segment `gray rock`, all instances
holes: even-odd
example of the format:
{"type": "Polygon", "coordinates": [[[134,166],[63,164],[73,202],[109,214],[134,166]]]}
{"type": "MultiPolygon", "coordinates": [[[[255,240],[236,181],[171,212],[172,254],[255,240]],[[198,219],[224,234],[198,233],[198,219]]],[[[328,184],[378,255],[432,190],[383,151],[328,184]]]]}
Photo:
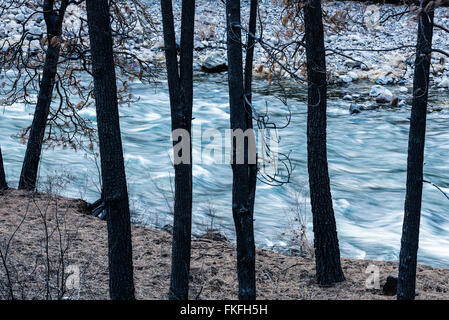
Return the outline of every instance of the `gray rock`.
{"type": "Polygon", "coordinates": [[[342,82],[349,83],[353,81],[352,77],[351,77],[348,75],[340,75],[339,78],[342,82]]]}
{"type": "Polygon", "coordinates": [[[384,85],[393,83],[393,78],[389,76],[383,75],[376,79],[376,84],[379,84],[384,85]]]}
{"type": "Polygon", "coordinates": [[[386,89],[379,85],[375,85],[371,87],[369,95],[372,97],[376,97],[386,89]]]}
{"type": "Polygon", "coordinates": [[[377,97],[376,98],[376,102],[379,103],[383,104],[386,103],[391,103],[393,99],[393,95],[392,97],[391,92],[381,94],[377,97]]]}
{"type": "Polygon", "coordinates": [[[356,72],[353,71],[349,71],[347,75],[351,77],[352,81],[356,81],[359,80],[359,77],[356,72]]]}
{"type": "Polygon", "coordinates": [[[407,94],[408,92],[408,88],[404,86],[403,86],[399,88],[399,92],[403,94],[407,94]]]}
{"type": "Polygon", "coordinates": [[[438,84],[438,88],[449,88],[449,79],[448,77],[444,77],[438,84]]]}
{"type": "Polygon", "coordinates": [[[391,103],[391,102],[393,99],[393,95],[390,90],[387,89],[379,85],[375,85],[371,88],[370,92],[370,96],[376,98],[376,102],[379,103],[391,103]]]}
{"type": "Polygon", "coordinates": [[[361,107],[356,104],[351,104],[349,110],[350,114],[357,114],[361,112],[361,107]]]}
{"type": "Polygon", "coordinates": [[[361,62],[352,60],[346,60],[344,63],[345,66],[352,69],[357,68],[361,68],[362,65],[361,62]]]}
{"type": "Polygon", "coordinates": [[[15,20],[20,23],[24,21],[25,19],[25,18],[24,14],[20,13],[15,17],[15,20]]]}
{"type": "Polygon", "coordinates": [[[159,50],[163,50],[165,47],[165,45],[163,41],[161,40],[158,41],[154,44],[154,48],[159,50]]]}
{"type": "Polygon", "coordinates": [[[209,54],[204,60],[201,66],[202,70],[208,73],[216,73],[220,72],[227,71],[228,65],[227,67],[227,62],[225,58],[221,53],[217,52],[212,52],[214,53],[209,54]]]}

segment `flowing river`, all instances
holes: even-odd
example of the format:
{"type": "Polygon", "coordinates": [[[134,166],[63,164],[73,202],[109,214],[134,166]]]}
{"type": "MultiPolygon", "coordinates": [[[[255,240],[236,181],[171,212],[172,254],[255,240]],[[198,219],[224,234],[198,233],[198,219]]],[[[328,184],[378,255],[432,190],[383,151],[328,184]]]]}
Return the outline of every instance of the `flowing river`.
{"type": "MultiPolygon", "coordinates": [[[[372,84],[360,83],[343,88],[330,88],[328,106],[328,154],[332,193],[342,256],[365,259],[397,260],[399,252],[405,194],[407,152],[410,106],[401,108],[383,108],[352,115],[348,112],[350,102],[342,99],[345,90],[366,97],[372,84]]],[[[133,222],[145,225],[161,227],[172,222],[171,208],[172,202],[171,182],[173,175],[170,157],[170,110],[166,82],[155,87],[135,83],[132,88],[134,94],[140,96],[140,101],[130,106],[122,106],[120,110],[124,152],[133,222]]],[[[277,187],[258,182],[255,209],[255,233],[257,246],[284,251],[289,250],[291,234],[299,230],[292,210],[298,200],[306,219],[308,239],[313,239],[310,207],[307,202],[306,89],[291,86],[286,88],[291,118],[289,126],[279,131],[279,150],[289,154],[294,169],[290,183],[277,187]]],[[[194,167],[193,233],[199,235],[212,225],[233,241],[234,236],[231,206],[232,171],[229,164],[210,163],[211,155],[204,152],[200,155],[194,152],[194,167]]],[[[44,190],[47,177],[69,174],[74,178],[60,193],[65,196],[81,197],[88,201],[99,199],[97,166],[93,157],[81,151],[57,148],[44,150],[40,170],[40,189],[44,190]]],[[[424,184],[419,256],[419,262],[435,266],[449,267],[449,202],[442,193],[429,184],[424,184]]],[[[449,95],[447,91],[431,91],[430,105],[442,109],[428,114],[424,177],[449,193],[449,95]]],[[[216,75],[198,75],[194,86],[194,133],[214,129],[223,134],[229,128],[229,113],[226,74],[216,75]]],[[[8,183],[17,188],[25,147],[15,135],[32,121],[33,106],[16,105],[0,111],[0,139],[8,183]]],[[[262,112],[268,108],[272,121],[281,126],[286,122],[287,107],[277,98],[284,96],[280,90],[256,81],[253,99],[256,108],[262,112]]],[[[84,116],[95,120],[95,110],[83,110],[84,116]]],[[[397,87],[390,87],[392,91],[404,98],[397,87]]],[[[195,140],[194,148],[208,145],[195,140]]]]}

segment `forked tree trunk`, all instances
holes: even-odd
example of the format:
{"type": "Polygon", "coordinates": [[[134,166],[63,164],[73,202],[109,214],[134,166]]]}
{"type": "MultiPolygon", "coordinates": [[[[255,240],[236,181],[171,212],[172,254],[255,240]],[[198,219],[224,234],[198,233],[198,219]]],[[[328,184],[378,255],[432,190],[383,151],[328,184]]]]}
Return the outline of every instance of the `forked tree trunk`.
{"type": "MultiPolygon", "coordinates": [[[[422,195],[423,179],[423,169],[428,91],[429,83],[429,74],[431,58],[434,13],[432,8],[428,13],[423,10],[419,17],[418,24],[418,32],[414,73],[413,98],[410,122],[407,169],[406,197],[405,201],[404,216],[399,263],[399,269],[397,299],[401,300],[412,300],[415,296],[417,253],[418,250],[422,195]]],[[[422,1],[421,6],[424,9],[430,1],[422,1]]]]}
{"type": "Polygon", "coordinates": [[[169,299],[176,300],[187,300],[189,291],[189,279],[191,243],[192,197],[192,164],[191,129],[193,98],[193,56],[195,0],[182,0],[180,59],[179,72],[178,66],[176,40],[172,4],[172,0],[161,0],[161,7],[163,22],[163,28],[171,111],[172,131],[181,130],[186,133],[182,138],[189,141],[178,141],[178,136],[173,136],[173,145],[180,143],[186,148],[181,149],[181,155],[174,153],[175,184],[174,214],[173,233],[171,274],[169,294],[169,299]],[[178,162],[177,158],[188,160],[178,162]],[[190,153],[186,158],[186,152],[190,153]]]}
{"type": "Polygon", "coordinates": [[[62,25],[66,9],[68,5],[68,0],[62,1],[60,9],[56,10],[54,7],[54,0],[46,0],[43,7],[44,11],[44,17],[47,28],[47,44],[48,44],[40,87],[32,125],[29,133],[29,137],[19,182],[18,189],[34,190],[36,186],[37,177],[43,141],[51,103],[60,52],[59,38],[62,33],[62,25]]]}
{"type": "Polygon", "coordinates": [[[0,190],[4,190],[8,188],[8,186],[6,180],[3,161],[1,149],[0,147],[0,190]]]}
{"type": "MultiPolygon", "coordinates": [[[[257,170],[256,164],[250,164],[249,160],[253,155],[249,152],[255,152],[255,147],[249,148],[249,138],[244,145],[244,163],[237,163],[237,141],[232,141],[232,162],[233,176],[232,205],[233,217],[236,230],[237,246],[237,268],[239,287],[238,296],[240,300],[254,300],[256,296],[255,255],[254,229],[253,224],[255,190],[257,170]]],[[[240,0],[226,0],[227,34],[228,75],[231,131],[240,129],[244,132],[248,129],[252,129],[251,90],[253,50],[247,52],[245,83],[243,74],[241,33],[240,0]],[[246,96],[248,101],[244,101],[246,96]]],[[[253,1],[251,7],[250,27],[255,34],[257,3],[253,1]]],[[[254,44],[254,39],[248,39],[248,42],[254,44]]]]}
{"type": "Polygon", "coordinates": [[[110,297],[114,300],[129,300],[134,299],[134,289],[132,251],[130,217],[126,179],[120,130],[116,80],[113,52],[113,40],[111,30],[108,0],[86,0],[88,24],[92,58],[92,69],[94,81],[94,90],[96,105],[98,132],[101,162],[101,170],[105,208],[107,212],[109,276],[110,297]]]}
{"type": "Polygon", "coordinates": [[[316,262],[316,275],[318,283],[322,285],[326,285],[346,280],[341,267],[339,246],[331,194],[328,168],[326,138],[326,124],[327,90],[326,69],[324,39],[321,5],[321,0],[310,0],[304,9],[304,16],[308,82],[308,109],[307,132],[308,168],[311,203],[313,219],[314,242],[316,262]]]}

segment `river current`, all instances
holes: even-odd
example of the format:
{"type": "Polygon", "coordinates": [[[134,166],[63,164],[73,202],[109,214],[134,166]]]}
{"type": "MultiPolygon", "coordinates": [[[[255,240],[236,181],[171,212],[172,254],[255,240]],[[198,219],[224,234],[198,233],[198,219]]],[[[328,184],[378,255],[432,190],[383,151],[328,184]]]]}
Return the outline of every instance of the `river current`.
{"type": "MultiPolygon", "coordinates": [[[[367,97],[371,84],[362,83],[343,88],[329,88],[327,141],[331,186],[342,257],[383,260],[398,260],[405,193],[407,152],[410,106],[399,108],[381,108],[352,115],[348,111],[350,102],[342,99],[345,91],[367,97]]],[[[173,175],[170,157],[170,109],[166,82],[156,87],[135,83],[131,90],[141,99],[136,103],[120,108],[123,145],[133,222],[144,225],[161,227],[172,222],[171,206],[172,202],[171,182],[173,175]]],[[[292,245],[289,240],[297,224],[292,209],[298,199],[306,220],[308,238],[313,239],[310,207],[307,202],[306,103],[306,89],[292,86],[286,88],[291,116],[290,126],[278,131],[280,139],[279,150],[290,155],[293,167],[290,183],[280,186],[271,186],[258,182],[255,206],[255,233],[257,246],[285,251],[292,245]]],[[[201,234],[212,225],[233,241],[234,236],[231,206],[232,172],[228,163],[211,163],[211,153],[194,153],[193,166],[194,179],[193,234],[201,234]]],[[[56,149],[44,149],[40,169],[40,189],[45,188],[46,177],[70,173],[73,179],[60,193],[65,196],[81,197],[88,201],[99,199],[97,165],[91,156],[82,151],[56,149]]],[[[419,263],[449,268],[449,203],[442,193],[429,184],[424,184],[419,255],[419,263]]],[[[447,91],[431,91],[430,103],[437,111],[428,114],[424,177],[449,193],[449,95],[447,91]]],[[[222,75],[197,76],[194,89],[194,134],[212,129],[222,133],[224,145],[225,130],[229,129],[229,108],[226,76],[222,75]]],[[[32,121],[33,106],[17,105],[0,110],[0,140],[8,183],[17,188],[25,147],[15,135],[32,121]]],[[[281,126],[286,122],[287,107],[279,99],[284,92],[256,81],[253,99],[257,110],[264,112],[267,107],[272,121],[281,126]]],[[[91,109],[83,111],[83,115],[95,121],[95,110],[91,109]]],[[[208,142],[197,140],[193,144],[197,151],[208,142]]],[[[390,87],[392,91],[405,98],[396,87],[390,87]]]]}

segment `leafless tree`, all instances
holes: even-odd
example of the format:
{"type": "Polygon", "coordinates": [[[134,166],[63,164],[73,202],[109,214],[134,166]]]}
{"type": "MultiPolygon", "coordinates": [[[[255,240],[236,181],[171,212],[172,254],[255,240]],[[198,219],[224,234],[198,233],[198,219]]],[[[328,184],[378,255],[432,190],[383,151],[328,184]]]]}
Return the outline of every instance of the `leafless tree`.
{"type": "MultiPolygon", "coordinates": [[[[84,1],[68,0],[45,1],[42,8],[39,3],[18,0],[8,1],[4,0],[0,2],[0,13],[4,19],[13,9],[26,8],[27,15],[20,21],[20,30],[14,30],[0,39],[0,73],[3,78],[0,88],[1,104],[7,106],[17,103],[42,106],[42,108],[36,108],[34,124],[24,129],[18,136],[24,144],[29,138],[20,187],[33,189],[36,183],[37,171],[42,144],[52,147],[59,146],[64,148],[70,147],[76,150],[82,148],[93,150],[96,141],[96,133],[91,120],[82,116],[80,111],[91,106],[94,98],[91,79],[88,75],[92,73],[92,62],[88,35],[85,5],[84,1]],[[44,20],[48,28],[44,32],[39,26],[44,20]]],[[[129,104],[138,99],[128,90],[132,81],[151,82],[155,80],[159,69],[159,64],[147,58],[142,50],[137,52],[129,49],[136,45],[151,47],[151,36],[154,32],[154,25],[147,6],[140,0],[125,1],[116,0],[111,2],[112,26],[114,39],[114,58],[118,72],[121,76],[118,85],[118,100],[120,104],[129,104]]]]}

